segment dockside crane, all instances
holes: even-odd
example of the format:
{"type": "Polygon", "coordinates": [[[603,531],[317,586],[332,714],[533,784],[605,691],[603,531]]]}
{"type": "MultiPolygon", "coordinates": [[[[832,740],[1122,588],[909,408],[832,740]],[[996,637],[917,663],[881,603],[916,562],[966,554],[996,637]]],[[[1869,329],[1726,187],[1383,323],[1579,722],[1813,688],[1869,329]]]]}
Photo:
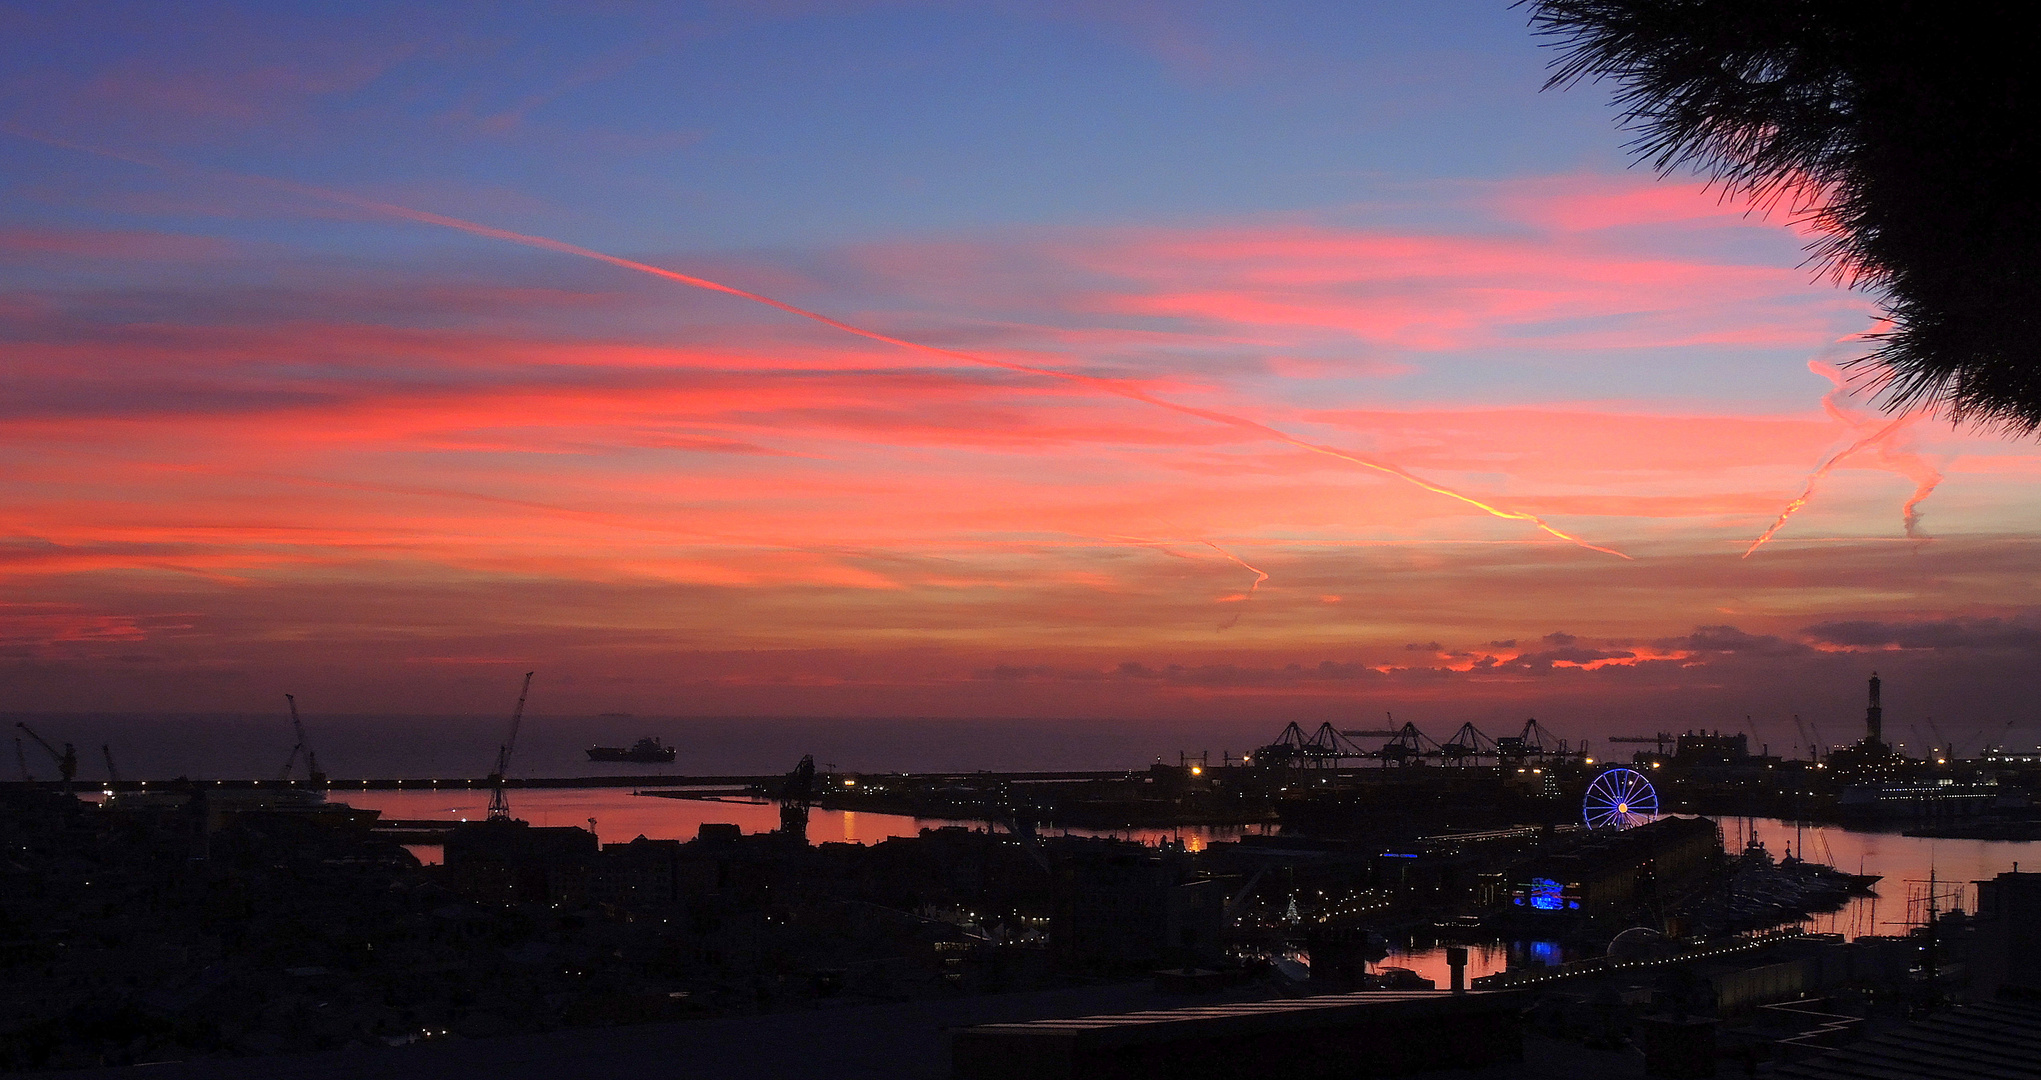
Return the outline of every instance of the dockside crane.
{"type": "Polygon", "coordinates": [[[1498,756],[1498,748],[1495,741],[1477,728],[1470,722],[1465,722],[1449,740],[1439,746],[1440,756],[1447,764],[1464,765],[1467,761],[1481,758],[1498,756]]]}
{"type": "Polygon", "coordinates": [[[1414,723],[1406,722],[1397,732],[1395,736],[1377,752],[1383,762],[1403,766],[1422,764],[1424,757],[1440,757],[1441,753],[1440,745],[1414,727],[1414,723]]]}
{"type": "Polygon", "coordinates": [[[304,757],[308,782],[315,787],[323,787],[327,779],[326,774],[319,768],[315,753],[310,745],[296,705],[294,695],[287,693],[285,695],[288,704],[296,741],[279,775],[279,782],[288,781],[292,770],[301,752],[304,757]]]}
{"type": "Polygon", "coordinates": [[[812,755],[804,755],[795,768],[787,774],[782,787],[780,802],[781,833],[806,842],[810,810],[813,801],[816,769],[812,755]]]}
{"type": "Polygon", "coordinates": [[[109,789],[121,782],[114,758],[110,749],[110,744],[102,743],[102,754],[107,770],[109,781],[109,789]]]}
{"type": "Polygon", "coordinates": [[[491,789],[491,797],[487,816],[490,821],[510,820],[510,811],[505,793],[504,780],[514,749],[534,672],[526,672],[506,741],[500,745],[495,767],[487,779],[491,789]]]}
{"type": "Polygon", "coordinates": [[[29,768],[25,751],[25,747],[20,737],[15,737],[15,743],[17,754],[17,763],[23,782],[34,782],[34,777],[29,768]]]}
{"type": "MultiPolygon", "coordinates": [[[[1996,748],[2002,752],[2005,748],[2005,743],[2018,718],[2012,720],[2008,720],[1998,735],[1996,748]]],[[[1973,741],[1979,742],[1981,746],[1989,745],[1982,742],[1983,734],[1983,729],[1980,729],[1979,735],[1973,736],[1973,741]]]]}
{"type": "Polygon", "coordinates": [[[1931,716],[1924,718],[1925,723],[1930,731],[1935,737],[1940,757],[1945,760],[1956,760],[1955,748],[1948,740],[1931,716]]]}
{"type": "Polygon", "coordinates": [[[64,743],[64,750],[60,753],[52,745],[24,723],[18,721],[16,727],[24,732],[47,752],[57,765],[62,782],[62,789],[65,794],[69,795],[78,767],[78,758],[74,745],[68,742],[64,743]]]}
{"type": "MultiPolygon", "coordinates": [[[[1557,738],[1535,718],[1527,718],[1519,734],[1499,736],[1494,740],[1497,757],[1503,764],[1517,764],[1532,758],[1545,759],[1555,755],[1563,756],[1567,754],[1565,741],[1557,738]]],[[[1585,758],[1587,745],[1583,740],[1579,755],[1585,758]]]]}
{"type": "Polygon", "coordinates": [[[1289,723],[1275,741],[1255,750],[1251,758],[1265,766],[1280,765],[1336,768],[1342,758],[1364,758],[1372,755],[1342,741],[1340,732],[1329,723],[1323,723],[1311,736],[1307,736],[1294,721],[1289,723]]]}

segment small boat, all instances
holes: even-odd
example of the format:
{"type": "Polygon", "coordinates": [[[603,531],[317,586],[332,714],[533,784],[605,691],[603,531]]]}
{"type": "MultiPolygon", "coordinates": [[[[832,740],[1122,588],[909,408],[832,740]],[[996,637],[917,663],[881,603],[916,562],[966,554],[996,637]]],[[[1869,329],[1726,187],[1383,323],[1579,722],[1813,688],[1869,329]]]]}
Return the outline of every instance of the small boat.
{"type": "Polygon", "coordinates": [[[600,762],[670,763],[675,760],[678,749],[663,745],[657,737],[647,737],[639,740],[630,747],[590,747],[587,752],[590,762],[600,762]]]}

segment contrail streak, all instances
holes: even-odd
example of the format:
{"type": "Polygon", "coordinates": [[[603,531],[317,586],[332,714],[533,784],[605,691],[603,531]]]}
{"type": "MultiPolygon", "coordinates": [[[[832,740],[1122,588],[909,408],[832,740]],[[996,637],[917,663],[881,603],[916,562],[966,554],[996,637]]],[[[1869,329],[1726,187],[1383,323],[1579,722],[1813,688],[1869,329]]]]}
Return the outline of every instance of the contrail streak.
{"type": "MultiPolygon", "coordinates": [[[[1233,428],[1388,475],[1432,493],[1461,502],[1500,519],[1525,522],[1558,539],[1627,560],[1632,557],[1557,528],[1536,514],[1500,507],[1420,477],[1397,465],[1307,440],[1249,418],[1169,401],[1119,379],[1067,372],[936,347],[870,330],[758,293],[546,237],[526,234],[314,186],[223,170],[219,173],[243,181],[394,217],[563,254],[574,255],[697,288],[749,300],[863,338],[926,355],[1065,381],[1190,417],[1233,428]]],[[[198,172],[190,167],[28,133],[9,126],[8,132],[35,141],[171,172],[198,172]]]]}
{"type": "Polygon", "coordinates": [[[1208,540],[1199,541],[1232,562],[1256,575],[1256,579],[1247,592],[1249,596],[1256,591],[1260,585],[1269,579],[1269,575],[1246,562],[1227,550],[1208,540]]]}
{"type": "MultiPolygon", "coordinates": [[[[1882,467],[1913,479],[1917,487],[1901,508],[1904,528],[1908,538],[1916,538],[1920,517],[1918,506],[1942,482],[1943,474],[1910,448],[1890,446],[1890,440],[1904,433],[1922,414],[1915,413],[1896,417],[1827,458],[1810,475],[1801,493],[1787,504],[1778,517],[1742,554],[1746,559],[1774,536],[1787,521],[1809,501],[1817,484],[1835,467],[1859,452],[1875,448],[1882,467]]],[[[1838,397],[1847,389],[1847,379],[1836,369],[1818,358],[1807,363],[1810,370],[1831,380],[1833,387],[1822,399],[1823,408],[1833,419],[1861,432],[1876,421],[1856,419],[1843,410],[1838,397]]],[[[1852,334],[1838,340],[1837,344],[1867,336],[1852,334]]]]}
{"type": "Polygon", "coordinates": [[[1909,421],[1903,417],[1894,420],[1874,434],[1861,439],[1823,461],[1810,476],[1801,494],[1788,503],[1776,520],[1751,544],[1742,557],[1747,558],[1771,538],[1785,524],[1788,519],[1808,502],[1818,481],[1827,475],[1835,465],[1856,452],[1887,437],[1909,421]]]}
{"type": "MultiPolygon", "coordinates": [[[[1270,575],[1246,562],[1224,548],[1209,540],[1199,539],[1196,543],[1210,548],[1229,561],[1256,575],[1256,579],[1245,593],[1225,598],[1226,601],[1244,600],[1258,590],[1259,585],[1270,579],[1270,575]]],[[[1158,550],[1169,556],[1186,559],[1191,558],[1172,549],[1174,541],[1113,534],[1110,539],[1129,541],[1158,550]]]]}

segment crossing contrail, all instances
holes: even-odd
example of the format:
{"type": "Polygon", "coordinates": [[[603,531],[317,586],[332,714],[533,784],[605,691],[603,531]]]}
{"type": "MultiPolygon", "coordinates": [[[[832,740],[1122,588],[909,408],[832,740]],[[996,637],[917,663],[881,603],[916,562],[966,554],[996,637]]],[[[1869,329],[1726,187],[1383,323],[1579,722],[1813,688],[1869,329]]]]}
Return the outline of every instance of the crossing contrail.
{"type": "MultiPolygon", "coordinates": [[[[1875,450],[1881,467],[1915,480],[1915,490],[1901,506],[1903,524],[1907,537],[1916,537],[1920,518],[1918,506],[1943,480],[1943,474],[1909,446],[1894,444],[1923,414],[1911,413],[1890,420],[1823,460],[1809,476],[1801,493],[1788,503],[1776,519],[1742,554],[1746,559],[1769,540],[1810,500],[1818,483],[1834,468],[1861,451],[1875,450]]],[[[1838,398],[1847,390],[1848,382],[1838,369],[1818,358],[1807,362],[1810,370],[1829,379],[1833,385],[1821,402],[1830,417],[1860,432],[1875,425],[1876,420],[1858,420],[1844,411],[1838,398]]],[[[1837,344],[1866,336],[1852,334],[1838,340],[1837,344]]]]}
{"type": "Polygon", "coordinates": [[[1260,584],[1265,582],[1270,578],[1267,573],[1247,563],[1229,551],[1208,540],[1202,540],[1201,543],[1217,552],[1230,561],[1256,575],[1256,579],[1251,585],[1246,594],[1242,594],[1240,599],[1244,599],[1258,590],[1260,584]]]}
{"type": "Polygon", "coordinates": [[[1562,530],[1533,513],[1500,507],[1411,473],[1397,465],[1303,438],[1246,417],[1179,403],[1156,396],[1127,380],[1062,371],[923,344],[859,326],[749,290],[546,237],[519,232],[325,188],[261,176],[218,170],[207,170],[38,135],[7,126],[9,133],[35,141],[175,173],[208,173],[393,217],[520,245],[588,259],[695,288],[745,299],[856,336],[924,355],[1056,379],[1234,429],[1369,469],[1475,508],[1499,519],[1524,522],[1555,538],[1595,551],[1628,560],[1631,556],[1562,530]]]}

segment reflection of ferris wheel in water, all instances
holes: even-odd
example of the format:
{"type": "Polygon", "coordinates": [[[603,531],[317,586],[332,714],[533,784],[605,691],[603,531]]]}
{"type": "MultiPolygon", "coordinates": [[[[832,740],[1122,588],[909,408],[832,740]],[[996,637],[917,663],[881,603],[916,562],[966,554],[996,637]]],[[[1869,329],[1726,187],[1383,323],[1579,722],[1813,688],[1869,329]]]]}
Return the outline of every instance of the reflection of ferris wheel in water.
{"type": "Polygon", "coordinates": [[[1583,802],[1583,819],[1590,829],[1626,829],[1652,821],[1658,814],[1658,794],[1646,777],[1637,771],[1626,768],[1612,768],[1603,772],[1590,784],[1583,802]]]}

